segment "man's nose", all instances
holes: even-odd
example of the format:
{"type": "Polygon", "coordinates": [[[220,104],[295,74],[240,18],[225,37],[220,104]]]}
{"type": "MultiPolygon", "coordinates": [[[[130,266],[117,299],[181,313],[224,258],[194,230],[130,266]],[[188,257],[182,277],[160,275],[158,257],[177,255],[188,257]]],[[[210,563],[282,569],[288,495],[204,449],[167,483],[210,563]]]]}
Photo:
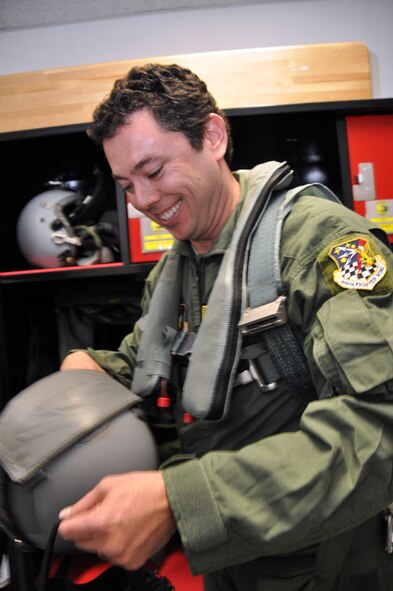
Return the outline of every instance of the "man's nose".
{"type": "Polygon", "coordinates": [[[133,204],[138,210],[143,211],[147,211],[153,208],[155,204],[159,202],[160,198],[160,192],[149,184],[142,184],[144,185],[135,186],[133,195],[131,196],[131,200],[133,204]]]}

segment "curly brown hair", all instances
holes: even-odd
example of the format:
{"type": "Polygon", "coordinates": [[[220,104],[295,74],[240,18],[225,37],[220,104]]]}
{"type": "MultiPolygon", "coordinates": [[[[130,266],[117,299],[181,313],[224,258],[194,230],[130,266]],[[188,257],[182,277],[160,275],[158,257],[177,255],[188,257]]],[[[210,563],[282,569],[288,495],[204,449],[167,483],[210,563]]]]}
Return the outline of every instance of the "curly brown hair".
{"type": "Polygon", "coordinates": [[[146,108],[150,109],[157,122],[165,129],[170,131],[181,132],[188,138],[192,147],[197,151],[201,151],[206,119],[210,113],[217,113],[225,120],[228,136],[228,145],[225,158],[229,165],[232,157],[233,149],[230,127],[227,118],[219,108],[214,98],[208,90],[206,84],[198,76],[188,69],[175,64],[170,65],[154,64],[147,64],[132,68],[126,76],[116,81],[111,92],[95,110],[93,114],[93,120],[87,132],[92,139],[101,146],[104,140],[114,136],[118,128],[122,126],[131,114],[141,109],[146,108]]]}

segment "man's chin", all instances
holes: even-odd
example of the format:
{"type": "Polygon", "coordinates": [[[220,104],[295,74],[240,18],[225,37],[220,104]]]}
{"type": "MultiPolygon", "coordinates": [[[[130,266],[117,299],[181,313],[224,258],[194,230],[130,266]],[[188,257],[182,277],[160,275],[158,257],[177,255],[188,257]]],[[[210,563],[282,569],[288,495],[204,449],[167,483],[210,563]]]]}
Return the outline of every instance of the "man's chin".
{"type": "Polygon", "coordinates": [[[181,241],[185,241],[190,240],[190,237],[187,232],[181,230],[175,227],[169,227],[163,226],[173,237],[175,239],[181,241]]]}

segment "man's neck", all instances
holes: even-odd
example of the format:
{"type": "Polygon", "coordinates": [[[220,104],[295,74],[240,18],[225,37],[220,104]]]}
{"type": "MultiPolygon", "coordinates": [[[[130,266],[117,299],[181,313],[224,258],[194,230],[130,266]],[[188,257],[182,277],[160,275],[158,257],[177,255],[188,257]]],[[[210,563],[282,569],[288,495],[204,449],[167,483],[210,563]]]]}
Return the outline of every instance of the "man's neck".
{"type": "Polygon", "coordinates": [[[240,201],[240,184],[229,170],[229,175],[224,189],[222,202],[224,205],[219,219],[219,223],[216,227],[215,233],[211,237],[201,240],[191,241],[191,245],[196,254],[206,254],[211,250],[225,225],[240,201]]]}

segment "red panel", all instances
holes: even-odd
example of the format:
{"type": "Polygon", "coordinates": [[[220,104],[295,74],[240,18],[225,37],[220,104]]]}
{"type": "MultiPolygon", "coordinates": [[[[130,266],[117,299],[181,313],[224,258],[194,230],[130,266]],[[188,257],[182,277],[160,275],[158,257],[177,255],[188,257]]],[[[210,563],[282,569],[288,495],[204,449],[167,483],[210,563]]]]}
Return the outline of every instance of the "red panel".
{"type": "MultiPolygon", "coordinates": [[[[350,168],[352,185],[358,183],[356,179],[359,172],[359,163],[372,163],[374,170],[375,196],[376,200],[393,200],[393,192],[392,174],[393,166],[393,115],[350,116],[346,118],[350,168]]],[[[366,211],[365,201],[353,201],[353,209],[364,216],[366,211]]],[[[390,241],[393,242],[393,234],[390,234],[390,241]]]]}
{"type": "MultiPolygon", "coordinates": [[[[158,574],[167,578],[173,586],[176,591],[203,591],[203,578],[201,575],[193,576],[190,570],[186,559],[184,553],[181,549],[174,549],[168,553],[158,570],[158,574]]],[[[77,585],[85,585],[92,581],[108,570],[112,566],[109,562],[101,561],[96,555],[80,554],[71,557],[71,561],[67,573],[64,577],[71,581],[77,585]]],[[[56,557],[52,560],[49,577],[55,577],[61,567],[63,557],[56,557]]],[[[148,571],[155,570],[153,563],[147,566],[148,571]]]]}
{"type": "Polygon", "coordinates": [[[139,218],[128,217],[128,223],[130,246],[130,254],[131,262],[158,261],[164,252],[170,249],[173,243],[173,236],[167,230],[143,216],[139,218]]]}
{"type": "Polygon", "coordinates": [[[193,576],[190,570],[184,554],[181,550],[175,550],[169,554],[162,565],[159,569],[159,574],[166,577],[171,583],[176,591],[203,591],[204,588],[203,583],[203,578],[201,575],[193,576]]]}
{"type": "Polygon", "coordinates": [[[128,218],[128,223],[130,246],[130,256],[131,262],[154,262],[159,260],[163,253],[158,252],[146,253],[142,251],[142,244],[140,224],[140,219],[136,218],[128,218]]]}

